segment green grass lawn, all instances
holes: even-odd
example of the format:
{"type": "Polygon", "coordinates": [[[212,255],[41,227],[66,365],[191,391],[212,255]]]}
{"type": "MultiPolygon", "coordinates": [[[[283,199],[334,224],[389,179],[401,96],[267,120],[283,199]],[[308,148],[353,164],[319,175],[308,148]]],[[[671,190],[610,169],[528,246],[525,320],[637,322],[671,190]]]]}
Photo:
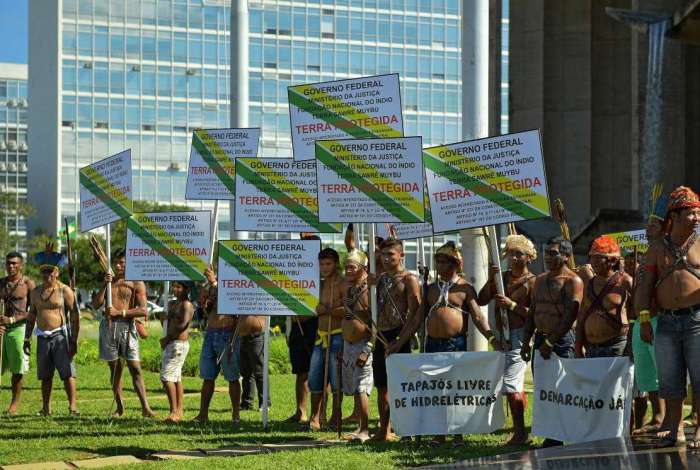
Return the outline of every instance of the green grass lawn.
{"type": "MultiPolygon", "coordinates": [[[[45,418],[34,416],[41,406],[40,390],[34,366],[27,377],[20,413],[15,418],[0,417],[0,464],[71,460],[126,454],[144,457],[155,451],[213,448],[234,445],[264,443],[278,443],[310,438],[333,439],[336,433],[317,433],[312,435],[299,431],[298,426],[282,423],[294,410],[294,375],[279,373],[271,375],[270,431],[262,432],[259,411],[242,411],[242,428],[235,433],[229,424],[230,406],[227,393],[216,393],[211,408],[209,424],[201,426],[188,421],[199,411],[199,395],[185,396],[186,421],[178,425],[167,424],[161,421],[167,414],[168,406],[156,372],[145,372],[151,405],[160,419],[148,420],[140,418],[140,409],[126,372],[125,391],[127,411],[125,417],[114,421],[107,418],[112,406],[108,367],[95,359],[96,343],[86,328],[81,345],[83,351],[78,363],[78,406],[83,416],[74,419],[67,416],[67,404],[61,382],[56,378],[53,396],[53,418],[45,418]]],[[[267,468],[284,466],[285,470],[343,467],[366,470],[368,463],[374,468],[398,468],[446,462],[519,450],[504,445],[509,433],[507,429],[492,435],[471,435],[462,447],[446,445],[436,449],[414,443],[343,445],[330,448],[231,458],[209,458],[191,461],[149,463],[138,468],[190,468],[195,465],[201,468],[267,468]]],[[[285,340],[277,338],[272,342],[273,358],[281,363],[274,368],[284,369],[285,340]]],[[[9,377],[6,373],[0,389],[0,409],[4,409],[10,401],[9,377]]],[[[195,377],[185,377],[185,393],[199,393],[200,380],[195,377]]],[[[376,426],[376,408],[374,395],[371,399],[371,427],[376,426]]],[[[346,398],[343,404],[345,416],[351,412],[352,401],[346,398]]],[[[221,378],[216,386],[226,386],[221,378]]],[[[144,353],[153,354],[146,345],[144,353]]],[[[192,358],[196,363],[198,348],[192,358]]],[[[346,426],[345,431],[351,431],[353,426],[346,426]]],[[[526,421],[530,422],[529,409],[526,421]]]]}

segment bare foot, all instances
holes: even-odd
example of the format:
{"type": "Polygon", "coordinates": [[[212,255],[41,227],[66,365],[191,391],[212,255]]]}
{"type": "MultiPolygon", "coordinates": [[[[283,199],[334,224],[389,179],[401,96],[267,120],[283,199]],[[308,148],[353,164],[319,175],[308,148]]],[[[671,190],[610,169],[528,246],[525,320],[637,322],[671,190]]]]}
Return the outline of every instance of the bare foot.
{"type": "Polygon", "coordinates": [[[398,436],[397,436],[392,432],[384,432],[380,431],[375,434],[375,435],[371,437],[371,440],[375,442],[394,442],[398,440],[398,436]]]}
{"type": "Polygon", "coordinates": [[[155,418],[156,416],[155,412],[154,412],[150,409],[145,409],[147,410],[142,410],[142,417],[149,418],[155,418]]]}
{"type": "Polygon", "coordinates": [[[524,445],[528,443],[529,441],[527,433],[519,432],[515,432],[506,443],[507,446],[515,446],[524,445]]]}
{"type": "Polygon", "coordinates": [[[171,413],[166,417],[164,421],[170,423],[178,423],[181,419],[181,417],[176,413],[171,413]]]}
{"type": "Polygon", "coordinates": [[[310,432],[316,432],[320,431],[322,426],[320,422],[315,420],[310,420],[305,427],[305,431],[306,430],[310,432]]]}
{"type": "Polygon", "coordinates": [[[204,424],[208,422],[209,421],[208,416],[209,415],[203,415],[200,413],[191,420],[194,422],[198,422],[196,423],[204,424]]]}
{"type": "Polygon", "coordinates": [[[369,440],[370,438],[369,432],[366,430],[355,434],[355,439],[354,437],[353,441],[362,443],[363,444],[369,440]]]}

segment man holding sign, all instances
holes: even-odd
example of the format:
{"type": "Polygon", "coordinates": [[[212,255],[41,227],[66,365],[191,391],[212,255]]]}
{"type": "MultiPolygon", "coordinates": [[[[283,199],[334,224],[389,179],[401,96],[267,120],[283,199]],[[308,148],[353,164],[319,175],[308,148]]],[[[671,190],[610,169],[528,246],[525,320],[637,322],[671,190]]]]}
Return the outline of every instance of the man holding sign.
{"type": "MultiPolygon", "coordinates": [[[[673,191],[670,196],[665,219],[668,230],[667,235],[651,244],[646,254],[635,298],[642,339],[649,343],[655,342],[661,397],[666,400],[666,418],[662,432],[662,446],[673,446],[683,434],[680,428],[683,403],[686,393],[686,378],[689,373],[694,390],[700,390],[700,315],[700,249],[697,230],[700,223],[700,197],[688,187],[681,186],[673,191]],[[653,299],[655,299],[659,310],[656,335],[653,332],[650,319],[653,299]]],[[[700,441],[700,426],[688,447],[697,448],[700,441]]],[[[694,400],[697,404],[698,397],[696,393],[694,400]]]]}
{"type": "Polygon", "coordinates": [[[507,445],[520,445],[526,443],[528,437],[524,421],[524,416],[527,405],[527,395],[524,389],[524,379],[527,366],[520,355],[524,332],[524,325],[529,316],[529,306],[536,276],[529,271],[528,264],[536,259],[537,253],[533,243],[526,237],[522,235],[509,235],[505,241],[505,255],[511,268],[502,275],[505,289],[505,295],[498,295],[495,278],[500,272],[500,268],[492,265],[489,280],[479,292],[478,299],[479,305],[486,305],[495,298],[497,307],[508,310],[508,323],[510,331],[510,346],[505,354],[505,365],[503,385],[503,391],[507,398],[514,425],[514,433],[507,445]]]}
{"type": "Polygon", "coordinates": [[[100,323],[99,343],[100,359],[107,361],[110,369],[112,388],[116,405],[115,417],[121,417],[124,412],[121,381],[123,365],[120,359],[125,359],[131,376],[134,389],[140,401],[143,416],[148,418],[156,416],[148,403],[140,361],[139,337],[136,328],[136,320],[147,316],[147,294],[145,284],[141,281],[126,281],[124,277],[126,264],[126,255],[124,249],[117,249],[112,255],[114,275],[110,272],[105,273],[103,286],[93,297],[92,302],[93,308],[98,309],[105,303],[106,288],[111,288],[112,306],[105,306],[104,315],[100,323]]]}

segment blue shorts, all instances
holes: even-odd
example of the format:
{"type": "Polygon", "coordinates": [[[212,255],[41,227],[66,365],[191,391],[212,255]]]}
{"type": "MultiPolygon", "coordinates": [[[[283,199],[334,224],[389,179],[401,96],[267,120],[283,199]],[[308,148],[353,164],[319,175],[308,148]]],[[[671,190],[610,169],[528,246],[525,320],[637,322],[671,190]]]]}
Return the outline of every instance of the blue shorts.
{"type": "Polygon", "coordinates": [[[700,309],[693,312],[685,313],[659,312],[654,342],[659,384],[659,393],[662,398],[677,399],[685,398],[687,377],[689,375],[694,391],[700,390],[700,309]]]}
{"type": "MultiPolygon", "coordinates": [[[[322,348],[322,344],[315,345],[312,353],[308,381],[308,386],[311,393],[323,393],[325,369],[325,360],[326,348],[322,348]]],[[[342,333],[331,335],[328,374],[331,385],[333,391],[336,391],[338,386],[338,379],[336,359],[337,354],[342,350],[343,342],[342,333]]]]}
{"type": "Polygon", "coordinates": [[[425,344],[425,353],[452,352],[467,351],[467,344],[465,334],[459,334],[451,338],[443,339],[433,338],[429,336],[426,337],[425,344]]]}
{"type": "Polygon", "coordinates": [[[228,347],[232,338],[233,332],[226,330],[207,330],[203,341],[199,364],[200,376],[203,380],[215,380],[221,370],[226,381],[231,382],[239,380],[240,376],[239,366],[240,360],[240,338],[236,338],[233,348],[228,347]]]}
{"type": "Polygon", "coordinates": [[[586,357],[589,358],[618,357],[624,356],[627,345],[627,335],[616,337],[604,343],[598,344],[597,345],[593,344],[586,345],[586,357]]]}

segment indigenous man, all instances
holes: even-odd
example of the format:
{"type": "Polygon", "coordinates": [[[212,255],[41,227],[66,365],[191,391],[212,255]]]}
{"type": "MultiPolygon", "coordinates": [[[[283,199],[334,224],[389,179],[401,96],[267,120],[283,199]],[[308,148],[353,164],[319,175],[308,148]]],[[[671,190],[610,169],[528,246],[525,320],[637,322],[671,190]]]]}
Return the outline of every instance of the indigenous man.
{"type": "Polygon", "coordinates": [[[257,392],[257,407],[262,409],[263,373],[264,347],[264,338],[263,334],[265,318],[261,316],[257,316],[243,315],[238,317],[240,344],[240,369],[242,384],[241,410],[250,410],[254,408],[255,393],[257,392]]]}
{"type": "MultiPolygon", "coordinates": [[[[642,340],[651,343],[654,339],[660,386],[660,396],[666,400],[666,419],[660,437],[662,446],[673,446],[682,436],[681,421],[682,407],[686,392],[686,377],[689,373],[693,390],[700,390],[700,369],[698,365],[700,346],[700,245],[697,241],[697,230],[700,223],[700,197],[689,188],[681,186],[671,193],[666,214],[667,233],[663,238],[652,243],[646,253],[635,298],[642,340]],[[650,319],[653,298],[658,308],[657,330],[654,334],[650,319]]],[[[700,427],[688,447],[697,448],[700,441],[700,427]]]]}
{"type": "Polygon", "coordinates": [[[524,327],[529,311],[530,299],[536,276],[529,271],[528,265],[537,258],[537,253],[533,243],[526,237],[522,235],[509,235],[505,241],[505,250],[504,254],[508,261],[510,269],[503,274],[503,279],[505,290],[505,296],[497,293],[495,276],[499,275],[500,268],[492,265],[489,280],[479,292],[478,301],[479,305],[486,305],[494,298],[497,307],[508,311],[508,321],[510,333],[510,344],[505,355],[505,365],[503,387],[503,392],[507,398],[514,425],[514,433],[506,445],[523,445],[529,440],[524,421],[524,413],[527,406],[527,395],[524,389],[524,380],[527,364],[522,360],[520,353],[523,341],[524,327]]]}
{"type": "MultiPolygon", "coordinates": [[[[420,303],[420,286],[417,278],[403,268],[404,252],[402,242],[392,237],[383,241],[379,247],[380,251],[383,271],[377,279],[377,293],[378,315],[377,324],[378,336],[388,343],[398,339],[408,320],[415,321],[420,303]]],[[[372,438],[378,441],[385,441],[394,440],[395,436],[391,430],[390,423],[390,413],[386,364],[386,348],[383,342],[377,342],[375,350],[373,368],[374,383],[378,390],[377,400],[380,420],[380,426],[378,431],[372,438]]],[[[394,353],[411,353],[411,342],[406,340],[390,351],[394,353]]]]}
{"type": "Polygon", "coordinates": [[[208,422],[209,407],[214,393],[216,378],[221,370],[225,379],[229,384],[229,393],[232,409],[232,421],[234,426],[238,426],[240,422],[240,400],[241,392],[239,367],[240,353],[240,341],[236,329],[237,318],[232,315],[219,315],[217,309],[217,278],[211,265],[204,272],[208,285],[204,309],[207,314],[207,325],[199,361],[200,377],[203,381],[200,399],[200,412],[193,420],[203,423],[208,422]]]}
{"type": "Polygon", "coordinates": [[[31,345],[31,336],[36,323],[37,347],[37,377],[41,382],[43,407],[39,414],[43,416],[51,416],[51,399],[54,371],[58,371],[59,376],[64,383],[64,387],[68,398],[70,416],[77,416],[75,369],[72,359],[77,352],[77,340],[79,332],[79,315],[73,292],[70,288],[59,281],[59,266],[65,265],[67,257],[51,250],[50,245],[46,251],[37,255],[35,259],[40,265],[42,284],[32,290],[30,296],[30,309],[24,341],[24,351],[28,356],[31,345]]]}
{"type": "Polygon", "coordinates": [[[372,369],[372,355],[374,340],[372,335],[370,301],[367,277],[367,256],[359,250],[354,250],[349,253],[345,263],[345,274],[346,284],[343,301],[346,311],[342,324],[342,331],[344,342],[342,357],[343,390],[345,394],[354,396],[355,408],[358,412],[359,423],[357,431],[351,435],[352,439],[364,443],[369,439],[368,419],[369,415],[369,397],[371,393],[373,384],[372,369]]]}
{"type": "Polygon", "coordinates": [[[6,414],[11,416],[16,414],[20,399],[22,389],[23,377],[29,370],[29,356],[23,352],[23,341],[25,336],[26,320],[29,314],[29,299],[31,291],[36,287],[34,281],[23,275],[23,267],[24,261],[22,255],[17,252],[11,252],[6,255],[5,264],[7,276],[0,279],[0,294],[2,305],[0,313],[4,312],[0,319],[0,326],[4,326],[5,331],[2,335],[1,353],[2,361],[2,368],[0,374],[9,369],[12,375],[11,381],[12,399],[6,414]]]}
{"type": "MultiPolygon", "coordinates": [[[[387,354],[402,351],[425,320],[426,327],[425,353],[467,351],[466,335],[468,324],[467,314],[471,316],[477,328],[496,349],[500,347],[488,324],[488,319],[482,314],[477,302],[476,290],[461,276],[462,268],[462,257],[454,242],[450,241],[439,248],[434,255],[438,279],[428,287],[427,298],[422,300],[429,306],[426,318],[414,312],[407,320],[398,337],[387,349],[387,354]]],[[[441,445],[445,440],[445,436],[438,436],[433,442],[441,445]]],[[[461,441],[461,435],[456,438],[461,441]]]]}
{"type": "MultiPolygon", "coordinates": [[[[307,419],[308,378],[312,352],[317,333],[318,319],[316,316],[295,316],[291,318],[290,329],[288,344],[292,373],[296,376],[295,385],[296,412],[285,421],[292,423],[305,423],[307,419]]],[[[301,240],[320,240],[319,236],[312,234],[301,234],[301,240]]]]}
{"type": "MultiPolygon", "coordinates": [[[[534,348],[538,350],[543,359],[548,360],[552,352],[563,358],[572,358],[574,354],[574,334],[572,327],[577,317],[583,294],[583,283],[580,277],[567,267],[568,260],[573,254],[573,248],[570,242],[562,237],[556,237],[548,241],[544,256],[545,265],[548,271],[537,276],[531,297],[530,312],[525,324],[521,356],[526,361],[530,360],[531,354],[530,340],[535,333],[534,348]]],[[[546,439],[542,446],[547,447],[562,444],[558,441],[546,439]]]]}
{"type": "Polygon", "coordinates": [[[112,255],[114,274],[105,272],[104,283],[100,290],[93,296],[92,305],[96,309],[105,304],[106,289],[111,285],[112,306],[105,306],[104,315],[100,323],[99,340],[100,359],[107,361],[110,369],[112,389],[116,404],[115,417],[121,417],[124,413],[122,394],[122,379],[123,365],[119,358],[126,360],[133,386],[141,404],[142,416],[150,418],[156,416],[148,404],[140,360],[139,337],[135,326],[136,319],[147,318],[147,294],[145,284],[141,281],[125,281],[126,258],[124,249],[117,249],[112,255]]]}
{"type": "Polygon", "coordinates": [[[623,356],[626,350],[629,330],[627,312],[631,297],[633,280],[627,273],[619,270],[621,252],[618,243],[611,237],[604,235],[594,239],[589,252],[590,261],[595,275],[584,283],[584,294],[576,328],[575,357],[584,357],[610,357],[623,356]]]}
{"type": "Polygon", "coordinates": [[[171,422],[179,422],[184,416],[184,388],[182,382],[182,371],[190,346],[188,329],[194,313],[194,307],[189,298],[189,293],[194,284],[189,281],[173,281],[172,288],[176,300],[168,306],[167,318],[163,322],[165,336],[159,341],[163,352],[160,375],[170,406],[170,414],[165,420],[171,422]]]}
{"type": "MultiPolygon", "coordinates": [[[[331,388],[334,392],[338,390],[337,368],[333,366],[343,345],[342,325],[345,309],[343,305],[344,281],[339,272],[339,255],[333,248],[324,248],[318,255],[321,280],[320,302],[316,309],[318,317],[318,332],[311,360],[308,383],[311,394],[311,417],[308,424],[308,429],[312,431],[320,430],[322,409],[325,405],[324,395],[327,387],[327,378],[330,377],[331,388]]],[[[341,417],[331,415],[331,422],[341,417]]],[[[337,402],[332,410],[340,409],[337,402]]],[[[334,402],[338,399],[336,394],[332,394],[334,402]]]]}

